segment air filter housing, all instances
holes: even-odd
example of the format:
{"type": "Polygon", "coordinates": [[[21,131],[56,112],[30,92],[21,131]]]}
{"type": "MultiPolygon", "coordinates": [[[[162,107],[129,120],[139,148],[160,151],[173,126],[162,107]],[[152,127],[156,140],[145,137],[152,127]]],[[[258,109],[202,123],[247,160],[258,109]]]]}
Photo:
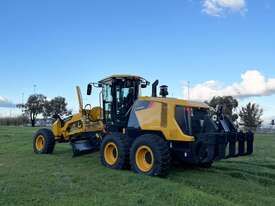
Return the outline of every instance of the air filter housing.
{"type": "Polygon", "coordinates": [[[166,85],[161,85],[160,88],[160,95],[164,98],[169,94],[168,91],[168,86],[166,85]]]}

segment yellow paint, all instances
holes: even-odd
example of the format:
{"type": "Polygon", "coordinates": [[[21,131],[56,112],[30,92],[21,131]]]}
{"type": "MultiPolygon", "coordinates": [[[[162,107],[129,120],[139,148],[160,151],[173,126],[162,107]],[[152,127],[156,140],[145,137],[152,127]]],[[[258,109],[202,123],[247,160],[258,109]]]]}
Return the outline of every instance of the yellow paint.
{"type": "Polygon", "coordinates": [[[154,131],[158,131],[162,132],[167,140],[174,141],[195,141],[194,137],[183,133],[175,119],[175,109],[177,105],[186,107],[199,108],[203,108],[207,109],[210,107],[204,103],[191,101],[183,100],[172,98],[166,98],[144,97],[139,97],[139,100],[154,102],[152,106],[146,109],[142,110],[136,111],[136,115],[142,130],[154,131]],[[165,126],[161,124],[163,120],[162,117],[162,105],[167,106],[166,111],[167,109],[167,116],[164,117],[168,119],[165,126]]]}
{"type": "Polygon", "coordinates": [[[209,107],[206,103],[194,101],[180,99],[174,98],[169,98],[153,97],[143,96],[138,98],[140,99],[138,100],[153,101],[160,102],[170,104],[177,105],[181,105],[187,107],[204,108],[208,109],[209,107]]]}
{"type": "Polygon", "coordinates": [[[112,166],[113,165],[117,162],[118,158],[118,149],[115,143],[114,142],[110,142],[106,144],[104,148],[104,158],[107,163],[108,164],[112,166]]]}
{"type": "Polygon", "coordinates": [[[55,137],[55,139],[59,139],[62,133],[61,122],[58,120],[56,120],[52,125],[52,131],[55,137]]]}
{"type": "Polygon", "coordinates": [[[144,172],[148,172],[153,168],[154,162],[154,156],[152,151],[151,148],[145,145],[141,145],[137,150],[135,154],[135,160],[136,164],[140,171],[144,172]]]}
{"type": "Polygon", "coordinates": [[[102,109],[99,107],[95,107],[90,110],[88,109],[83,109],[83,101],[80,88],[78,85],[76,88],[78,100],[79,102],[79,113],[72,115],[70,119],[66,121],[65,121],[63,127],[60,120],[56,120],[53,124],[52,127],[52,131],[55,137],[55,140],[63,140],[67,141],[69,140],[74,136],[81,133],[88,132],[101,132],[104,130],[104,126],[102,120],[102,109]]]}
{"type": "Polygon", "coordinates": [[[102,108],[98,107],[96,107],[92,108],[93,109],[87,111],[89,115],[91,120],[93,121],[97,121],[102,119],[102,115],[103,113],[102,108]]]}
{"type": "Polygon", "coordinates": [[[40,135],[36,138],[35,142],[36,148],[38,151],[42,151],[44,148],[45,143],[45,139],[44,136],[40,135]]]}
{"type": "Polygon", "coordinates": [[[100,132],[104,130],[104,126],[102,121],[100,120],[93,122],[88,118],[89,117],[80,113],[76,113],[78,114],[73,115],[70,120],[66,121],[63,127],[61,127],[61,123],[60,120],[56,120],[52,127],[52,131],[54,135],[56,140],[61,139],[68,140],[74,135],[84,132],[100,132]]]}

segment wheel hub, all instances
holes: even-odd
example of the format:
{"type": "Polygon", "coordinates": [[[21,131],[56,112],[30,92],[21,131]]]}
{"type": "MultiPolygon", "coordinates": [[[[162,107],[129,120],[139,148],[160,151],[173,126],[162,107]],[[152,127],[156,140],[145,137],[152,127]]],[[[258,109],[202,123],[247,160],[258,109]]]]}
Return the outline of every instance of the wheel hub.
{"type": "Polygon", "coordinates": [[[117,162],[118,156],[118,150],[116,144],[112,142],[108,142],[110,143],[107,143],[104,149],[104,156],[105,160],[109,165],[113,165],[117,162]]]}
{"type": "Polygon", "coordinates": [[[143,172],[148,172],[153,168],[154,160],[153,152],[152,152],[151,148],[145,145],[142,145],[144,146],[139,147],[136,152],[135,156],[137,167],[143,172]]]}
{"type": "Polygon", "coordinates": [[[41,135],[39,135],[36,139],[36,146],[37,150],[41,151],[42,150],[43,150],[45,142],[45,140],[43,136],[41,135]]]}

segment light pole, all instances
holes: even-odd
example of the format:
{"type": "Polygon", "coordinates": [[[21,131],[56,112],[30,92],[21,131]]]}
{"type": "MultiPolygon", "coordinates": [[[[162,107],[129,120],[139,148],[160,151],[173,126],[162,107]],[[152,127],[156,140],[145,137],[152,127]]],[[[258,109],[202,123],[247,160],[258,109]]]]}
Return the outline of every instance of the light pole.
{"type": "Polygon", "coordinates": [[[190,81],[187,82],[188,96],[188,100],[190,100],[190,81]]]}
{"type": "Polygon", "coordinates": [[[187,86],[187,99],[190,100],[190,81],[185,81],[184,84],[184,91],[186,88],[187,86]]]}
{"type": "Polygon", "coordinates": [[[34,84],[33,87],[34,94],[36,94],[36,90],[37,86],[38,85],[34,84]]]}

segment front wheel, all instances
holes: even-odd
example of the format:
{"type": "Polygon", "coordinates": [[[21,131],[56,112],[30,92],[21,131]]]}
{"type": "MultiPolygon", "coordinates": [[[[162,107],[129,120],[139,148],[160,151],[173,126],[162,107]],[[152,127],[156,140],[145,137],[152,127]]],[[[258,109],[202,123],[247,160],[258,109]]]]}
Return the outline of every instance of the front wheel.
{"type": "Polygon", "coordinates": [[[129,163],[129,139],[127,136],[117,132],[115,132],[104,137],[100,147],[100,158],[102,165],[112,169],[122,169],[126,168],[129,163]]]}
{"type": "Polygon", "coordinates": [[[51,130],[44,128],[45,129],[40,129],[34,134],[33,141],[33,149],[35,153],[40,154],[50,154],[53,152],[55,144],[55,139],[53,134],[51,130]]]}
{"type": "Polygon", "coordinates": [[[147,134],[139,137],[134,141],[130,151],[130,162],[132,170],[137,173],[141,174],[145,174],[151,176],[163,176],[167,175],[170,165],[170,151],[167,142],[157,135],[147,134]]]}

